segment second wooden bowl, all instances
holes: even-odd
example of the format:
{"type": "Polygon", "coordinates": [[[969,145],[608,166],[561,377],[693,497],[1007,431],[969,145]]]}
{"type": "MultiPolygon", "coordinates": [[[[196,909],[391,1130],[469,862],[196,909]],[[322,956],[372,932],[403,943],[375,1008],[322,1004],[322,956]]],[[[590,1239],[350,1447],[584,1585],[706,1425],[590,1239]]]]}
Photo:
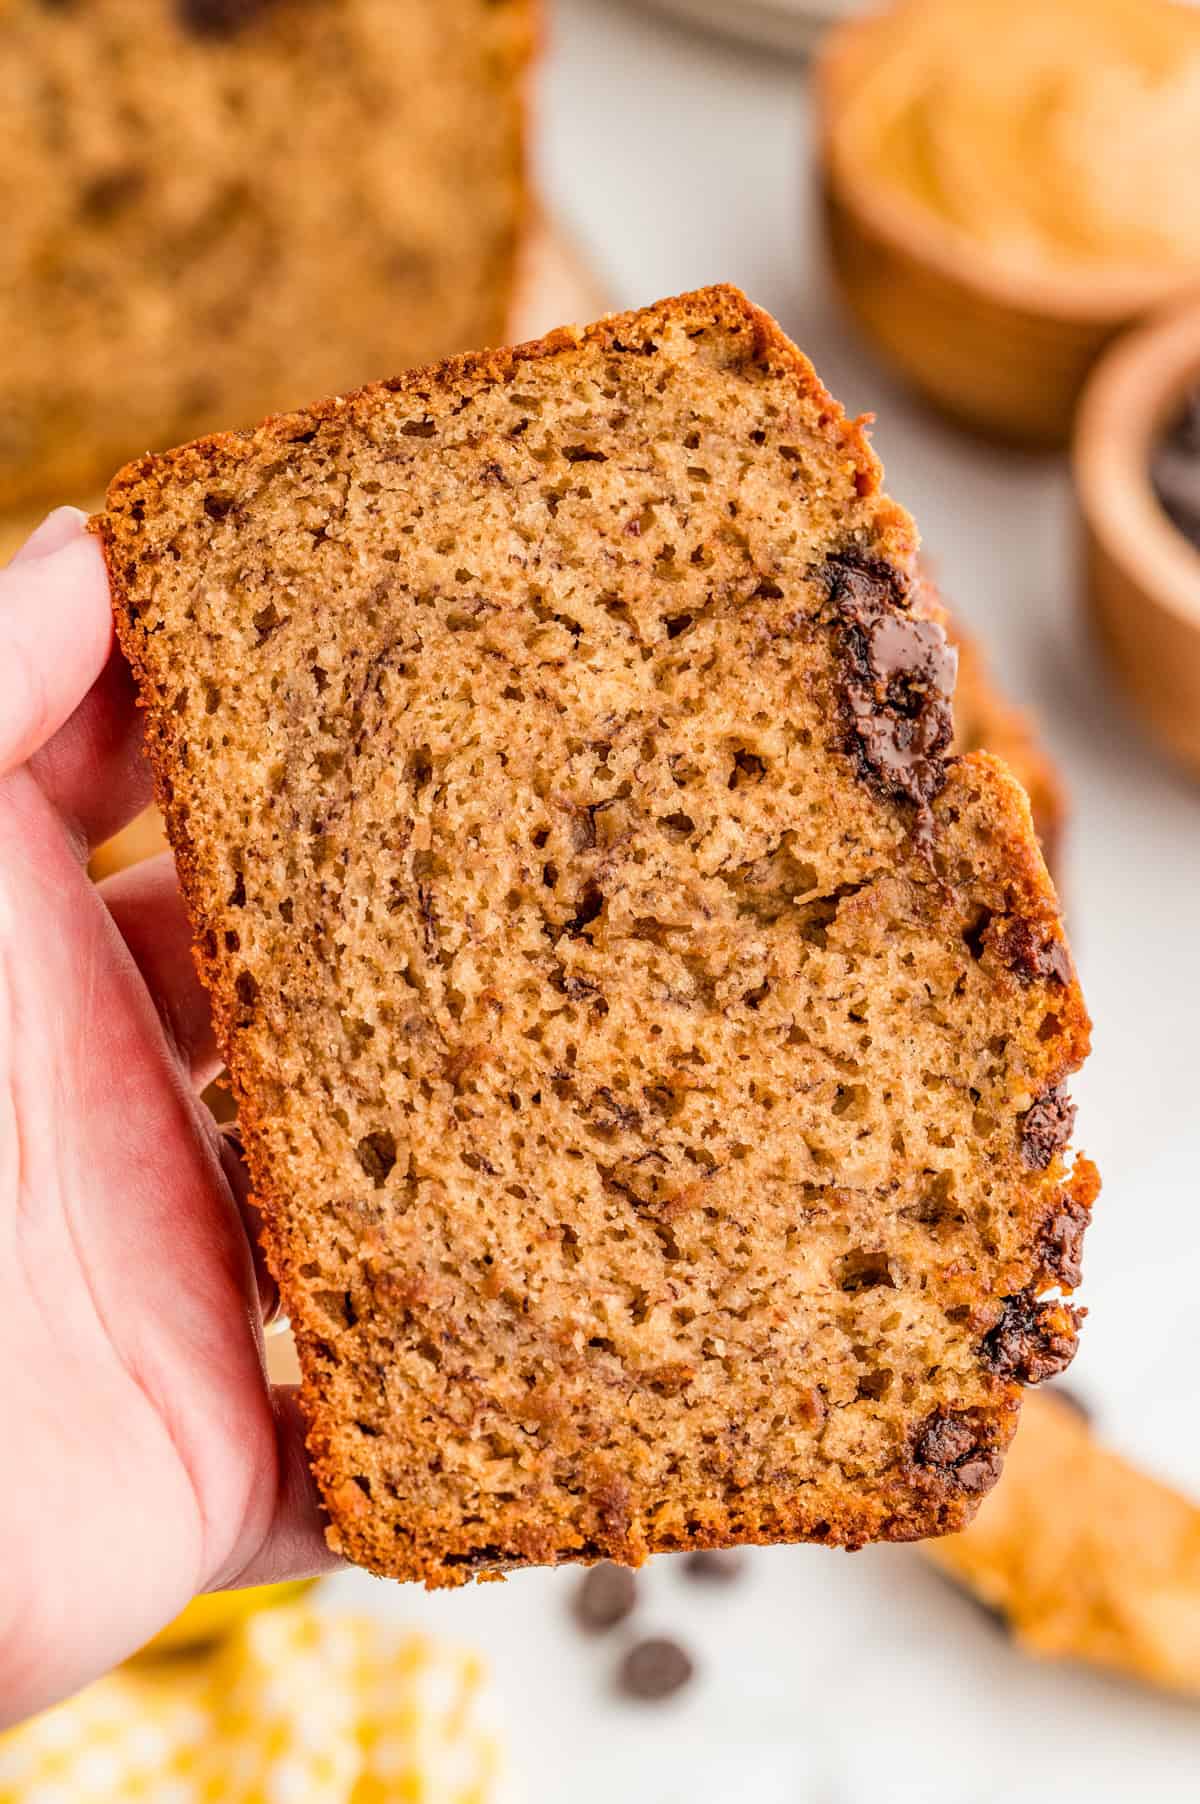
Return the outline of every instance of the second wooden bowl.
{"type": "Polygon", "coordinates": [[[1194,300],[1130,333],[1105,355],[1089,381],[1080,407],[1074,447],[1075,482],[1083,521],[1086,603],[1112,668],[1154,735],[1191,769],[1200,775],[1200,553],[1163,512],[1152,487],[1150,468],[1155,445],[1181,409],[1185,397],[1200,384],[1200,300],[1194,300]]]}

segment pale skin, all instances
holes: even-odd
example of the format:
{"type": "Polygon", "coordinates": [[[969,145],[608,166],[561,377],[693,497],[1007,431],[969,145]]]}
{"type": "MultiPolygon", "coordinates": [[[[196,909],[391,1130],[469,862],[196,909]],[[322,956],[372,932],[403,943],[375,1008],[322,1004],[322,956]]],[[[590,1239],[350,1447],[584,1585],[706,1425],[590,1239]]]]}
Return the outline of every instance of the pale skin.
{"type": "Polygon", "coordinates": [[[302,1577],[331,1566],[293,1395],[267,1383],[262,1321],[273,1305],[270,1281],[257,1260],[244,1166],[198,1100],[220,1063],[169,855],[93,886],[86,873],[87,853],[140,812],[151,792],[130,676],[114,644],[103,558],[77,511],[55,512],[0,573],[0,1547],[0,1729],[64,1697],[139,1647],[200,1591],[302,1577]]]}

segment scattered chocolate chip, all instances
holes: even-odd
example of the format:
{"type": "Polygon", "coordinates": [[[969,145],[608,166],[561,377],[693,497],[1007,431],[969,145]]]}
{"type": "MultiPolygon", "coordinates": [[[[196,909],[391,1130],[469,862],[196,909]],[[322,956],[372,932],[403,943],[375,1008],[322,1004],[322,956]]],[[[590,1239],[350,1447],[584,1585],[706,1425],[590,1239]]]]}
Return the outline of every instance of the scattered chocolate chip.
{"type": "Polygon", "coordinates": [[[927,837],[931,820],[929,805],[944,785],[947,753],[953,734],[952,701],[958,658],[938,623],[907,614],[907,592],[901,573],[886,563],[851,551],[830,557],[825,568],[829,597],[841,625],[842,685],[848,735],[864,774],[870,774],[887,794],[907,798],[918,807],[920,828],[927,837]]]}
{"type": "MultiPolygon", "coordinates": [[[[1070,954],[1065,941],[1056,937],[1044,937],[1044,932],[1021,917],[996,930],[993,939],[997,954],[1026,985],[1041,981],[1052,981],[1064,986],[1071,982],[1074,973],[1070,954]]],[[[1047,930],[1053,934],[1052,926],[1047,930]]]]}
{"type": "Polygon", "coordinates": [[[179,15],[184,26],[194,34],[203,37],[230,37],[252,23],[273,4],[275,0],[177,0],[179,15]]]}
{"type": "Polygon", "coordinates": [[[694,1665],[690,1656],[677,1642],[664,1638],[652,1638],[639,1643],[630,1650],[621,1664],[618,1675],[619,1688],[626,1696],[646,1701],[660,1700],[672,1695],[688,1683],[694,1673],[694,1665]]]}
{"type": "Polygon", "coordinates": [[[735,1549],[701,1549],[688,1554],[682,1562],[682,1570],[688,1578],[699,1582],[723,1585],[734,1582],[743,1577],[747,1566],[743,1550],[735,1549]]]}
{"type": "Polygon", "coordinates": [[[1032,1170],[1043,1170],[1047,1168],[1056,1154],[1069,1143],[1077,1113],[1063,1086],[1056,1086],[1041,1096],[1019,1120],[1019,1133],[1024,1161],[1032,1170]]]}
{"type": "Polygon", "coordinates": [[[984,1339],[981,1349],[982,1361],[996,1376],[1026,1384],[1037,1384],[1065,1370],[1077,1349],[1077,1329],[1083,1313],[1060,1301],[1039,1301],[1028,1291],[1006,1299],[1000,1320],[984,1339]]]}
{"type": "Polygon", "coordinates": [[[1043,1226],[1039,1239],[1041,1268],[1047,1282],[1051,1282],[1068,1291],[1076,1289],[1082,1278],[1082,1250],[1084,1236],[1090,1220],[1090,1212],[1084,1204],[1068,1196],[1064,1196],[1043,1226]]]}
{"type": "Polygon", "coordinates": [[[610,1629],[630,1615],[637,1601],[637,1583],[634,1573],[627,1568],[606,1562],[590,1568],[579,1583],[574,1600],[574,1614],[580,1625],[589,1632],[596,1633],[610,1629]]]}
{"type": "Polygon", "coordinates": [[[988,1490],[998,1477],[1002,1468],[1002,1455],[988,1443],[986,1427],[972,1411],[961,1412],[939,1409],[919,1428],[913,1444],[913,1458],[916,1465],[954,1482],[959,1488],[973,1494],[988,1490]]]}

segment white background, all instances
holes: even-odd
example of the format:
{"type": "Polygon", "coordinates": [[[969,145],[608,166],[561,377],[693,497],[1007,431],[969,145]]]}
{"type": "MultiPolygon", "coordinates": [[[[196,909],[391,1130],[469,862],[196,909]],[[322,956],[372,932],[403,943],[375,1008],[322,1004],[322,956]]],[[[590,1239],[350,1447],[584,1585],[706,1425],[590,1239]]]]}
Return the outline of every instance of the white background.
{"type": "MultiPolygon", "coordinates": [[[[1066,462],[990,451],[933,421],[883,375],[838,319],[829,295],[814,216],[803,69],[780,58],[739,51],[612,0],[559,0],[541,93],[537,157],[542,188],[556,215],[573,227],[617,304],[639,304],[709,280],[731,279],[778,316],[848,407],[873,410],[891,491],[914,511],[949,596],[984,636],[1006,685],[1037,708],[1073,795],[1073,819],[1063,883],[1083,982],[1096,1024],[1094,1057],[1073,1088],[1080,1107],[1078,1141],[1099,1161],[1106,1185],[1087,1246],[1087,1323],[1073,1378],[1113,1442],[1200,1495],[1200,1181],[1200,792],[1151,751],[1095,663],[1079,610],[1075,528],[1066,462]]],[[[909,1549],[876,1549],[851,1557],[812,1548],[758,1552],[743,1583],[723,1591],[690,1585],[669,1560],[648,1569],[640,1628],[679,1634],[699,1657],[700,1679],[668,1707],[619,1703],[610,1688],[622,1634],[588,1643],[569,1624],[574,1572],[532,1574],[447,1597],[375,1584],[357,1574],[335,1582],[338,1594],[483,1645],[495,1666],[525,1796],[544,1804],[980,1804],[1053,1795],[1057,1804],[1200,1798],[1200,1710],[1080,1672],[1031,1665],[909,1549]]]]}

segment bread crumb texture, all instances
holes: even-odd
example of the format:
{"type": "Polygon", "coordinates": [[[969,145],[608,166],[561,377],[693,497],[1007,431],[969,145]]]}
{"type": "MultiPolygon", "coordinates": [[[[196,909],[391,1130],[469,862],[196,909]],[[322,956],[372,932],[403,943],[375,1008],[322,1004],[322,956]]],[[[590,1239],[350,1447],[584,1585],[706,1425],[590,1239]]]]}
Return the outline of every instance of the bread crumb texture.
{"type": "Polygon", "coordinates": [[[1062,1368],[1074,1352],[1077,1312],[1051,1292],[1073,1288],[1095,1176],[1065,1153],[1073,1115],[1062,1084],[1086,1052],[1088,1024],[1023,791],[991,756],[948,757],[953,660],[937,622],[916,615],[915,530],[885,496],[870,448],[776,326],[731,288],[714,288],[504,352],[464,358],[128,467],[99,515],[122,641],[139,679],[152,756],[234,1085],[269,1250],[299,1341],[312,1456],[338,1550],[378,1572],[444,1585],[517,1566],[790,1538],[852,1545],[960,1528],[998,1474],[1025,1384],[1062,1368]]]}

